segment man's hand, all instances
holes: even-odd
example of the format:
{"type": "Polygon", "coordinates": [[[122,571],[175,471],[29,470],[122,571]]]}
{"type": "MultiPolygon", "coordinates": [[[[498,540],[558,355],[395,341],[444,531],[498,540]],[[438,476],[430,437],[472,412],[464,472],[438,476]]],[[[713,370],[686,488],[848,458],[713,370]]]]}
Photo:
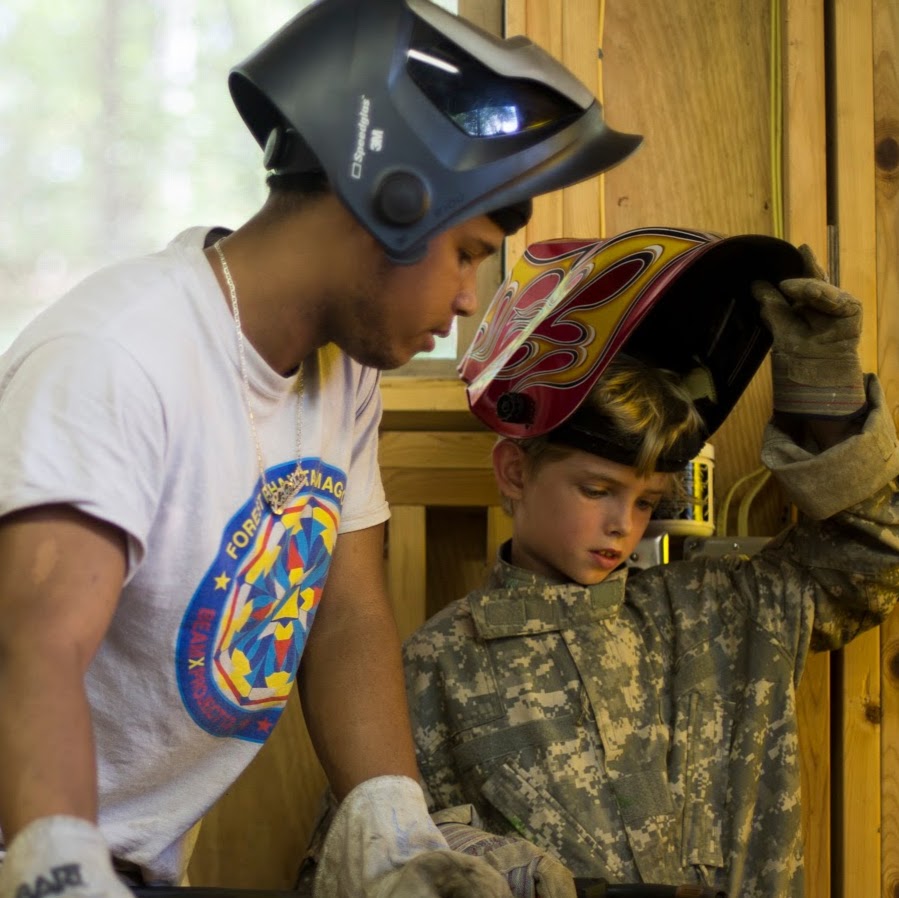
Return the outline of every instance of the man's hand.
{"type": "Polygon", "coordinates": [[[783,280],[777,288],[766,282],[755,282],[752,286],[753,295],[761,305],[761,314],[773,336],[772,365],[775,411],[814,418],[835,419],[854,417],[866,404],[864,381],[858,351],[862,322],[862,308],[860,302],[850,294],[828,283],[825,275],[808,246],[799,247],[806,264],[806,277],[783,280]]]}
{"type": "Polygon", "coordinates": [[[363,782],[352,790],[337,809],[324,844],[315,880],[314,898],[512,898],[505,877],[483,860],[449,850],[446,841],[430,817],[421,787],[411,778],[400,776],[380,776],[363,782]]]}
{"type": "Polygon", "coordinates": [[[109,850],[99,830],[86,820],[74,817],[52,816],[37,819],[20,831],[11,842],[0,869],[0,898],[40,898],[51,895],[61,898],[133,898],[132,893],[121,882],[113,870],[109,850]]]}

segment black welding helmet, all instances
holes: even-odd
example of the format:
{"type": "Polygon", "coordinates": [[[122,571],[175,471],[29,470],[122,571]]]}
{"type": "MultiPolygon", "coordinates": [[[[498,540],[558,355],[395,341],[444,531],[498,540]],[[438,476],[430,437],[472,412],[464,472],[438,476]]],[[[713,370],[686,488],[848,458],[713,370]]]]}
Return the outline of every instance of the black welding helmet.
{"type": "Polygon", "coordinates": [[[703,439],[713,435],[741,396],[771,347],[772,339],[750,287],[754,280],[775,282],[805,274],[802,256],[792,244],[769,236],[748,234],[728,236],[676,228],[655,227],[632,230],[601,240],[560,239],[531,244],[497,292],[459,368],[472,410],[488,427],[505,436],[520,438],[542,435],[555,430],[575,414],[607,366],[619,351],[678,374],[693,399],[705,425],[703,439]]]}
{"type": "Polygon", "coordinates": [[[520,204],[532,197],[589,178],[625,159],[643,139],[607,128],[599,101],[560,63],[524,36],[501,40],[426,0],[319,0],[292,19],[229,74],[229,87],[237,109],[265,154],[265,165],[271,172],[287,174],[323,170],[334,191],[395,262],[412,263],[423,257],[429,238],[469,218],[520,204]]]}

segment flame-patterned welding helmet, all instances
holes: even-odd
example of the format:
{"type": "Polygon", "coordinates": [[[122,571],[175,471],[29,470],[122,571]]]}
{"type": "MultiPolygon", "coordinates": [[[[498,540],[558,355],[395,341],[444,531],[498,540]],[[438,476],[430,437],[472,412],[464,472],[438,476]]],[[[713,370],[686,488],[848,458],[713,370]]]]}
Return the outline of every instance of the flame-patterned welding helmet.
{"type": "Polygon", "coordinates": [[[774,283],[804,274],[803,259],[796,248],[783,240],[761,235],[722,236],[710,233],[659,227],[632,230],[604,240],[563,239],[531,244],[495,296],[459,368],[472,410],[489,428],[505,436],[520,438],[542,435],[558,427],[577,410],[613,357],[622,350],[652,365],[679,373],[693,396],[708,438],[720,426],[748,385],[771,346],[771,337],[749,288],[755,279],[774,283]]]}

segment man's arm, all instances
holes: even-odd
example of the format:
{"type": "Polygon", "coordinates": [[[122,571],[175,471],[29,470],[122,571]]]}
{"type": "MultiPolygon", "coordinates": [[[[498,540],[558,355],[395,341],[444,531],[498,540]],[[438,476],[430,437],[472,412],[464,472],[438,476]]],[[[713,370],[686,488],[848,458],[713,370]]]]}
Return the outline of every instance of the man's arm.
{"type": "Polygon", "coordinates": [[[315,749],[338,799],[342,799],[354,786],[369,778],[389,774],[418,778],[405,695],[398,634],[386,591],[383,556],[383,524],[338,536],[324,592],[304,650],[299,675],[299,686],[303,710],[315,749]]]}
{"type": "Polygon", "coordinates": [[[7,846],[14,835],[35,819],[57,814],[97,820],[96,768],[90,716],[83,677],[107,629],[122,588],[126,567],[125,537],[120,530],[65,506],[46,506],[0,518],[0,694],[7,696],[0,720],[0,820],[7,846]]]}
{"type": "Polygon", "coordinates": [[[505,877],[485,861],[448,849],[446,840],[431,820],[418,778],[406,700],[398,635],[386,591],[383,556],[383,524],[364,530],[342,534],[338,538],[326,585],[302,658],[299,681],[301,699],[311,738],[337,798],[341,800],[322,848],[314,893],[322,898],[512,898],[505,877]]]}

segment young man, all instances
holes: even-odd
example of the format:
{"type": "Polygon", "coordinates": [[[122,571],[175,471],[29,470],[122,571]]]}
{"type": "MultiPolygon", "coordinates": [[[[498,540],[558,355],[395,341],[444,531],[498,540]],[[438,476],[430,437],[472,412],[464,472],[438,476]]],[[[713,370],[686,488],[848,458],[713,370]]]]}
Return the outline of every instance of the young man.
{"type": "Polygon", "coordinates": [[[0,718],[0,824],[6,851],[0,875],[0,898],[44,894],[118,896],[128,893],[113,870],[135,882],[178,882],[184,870],[183,836],[245,768],[277,721],[296,678],[317,753],[346,813],[333,852],[345,860],[321,893],[365,896],[505,894],[505,884],[483,864],[450,852],[428,817],[419,786],[404,699],[398,644],[382,577],[383,523],[388,514],[377,468],[378,370],[402,364],[475,308],[475,269],[528,216],[530,196],[591,176],[630,154],[640,140],[605,128],[599,106],[563,67],[526,41],[498,41],[424,0],[323,0],[299,15],[230,74],[230,88],[239,111],[264,150],[272,191],[260,212],[236,230],[194,227],[157,254],[116,265],[85,280],[29,326],[0,361],[0,687],[9,699],[0,718]]]}
{"type": "Polygon", "coordinates": [[[806,248],[804,272],[777,241],[754,238],[718,240],[705,235],[662,229],[626,233],[606,242],[563,241],[533,246],[499,292],[462,366],[474,412],[502,435],[493,452],[497,483],[510,506],[514,528],[484,587],[439,612],[404,645],[406,678],[419,763],[433,811],[472,804],[485,830],[522,836],[566,865],[575,876],[621,883],[690,883],[743,898],[803,895],[795,692],[809,650],[835,649],[885,618],[896,601],[899,578],[899,445],[877,379],[862,374],[857,349],[862,310],[856,299],[828,284],[806,248]],[[771,343],[758,322],[758,310],[773,335],[774,419],[767,429],[761,457],[805,516],[751,559],[680,562],[632,572],[624,566],[672,479],[726,416],[771,343]]]}

